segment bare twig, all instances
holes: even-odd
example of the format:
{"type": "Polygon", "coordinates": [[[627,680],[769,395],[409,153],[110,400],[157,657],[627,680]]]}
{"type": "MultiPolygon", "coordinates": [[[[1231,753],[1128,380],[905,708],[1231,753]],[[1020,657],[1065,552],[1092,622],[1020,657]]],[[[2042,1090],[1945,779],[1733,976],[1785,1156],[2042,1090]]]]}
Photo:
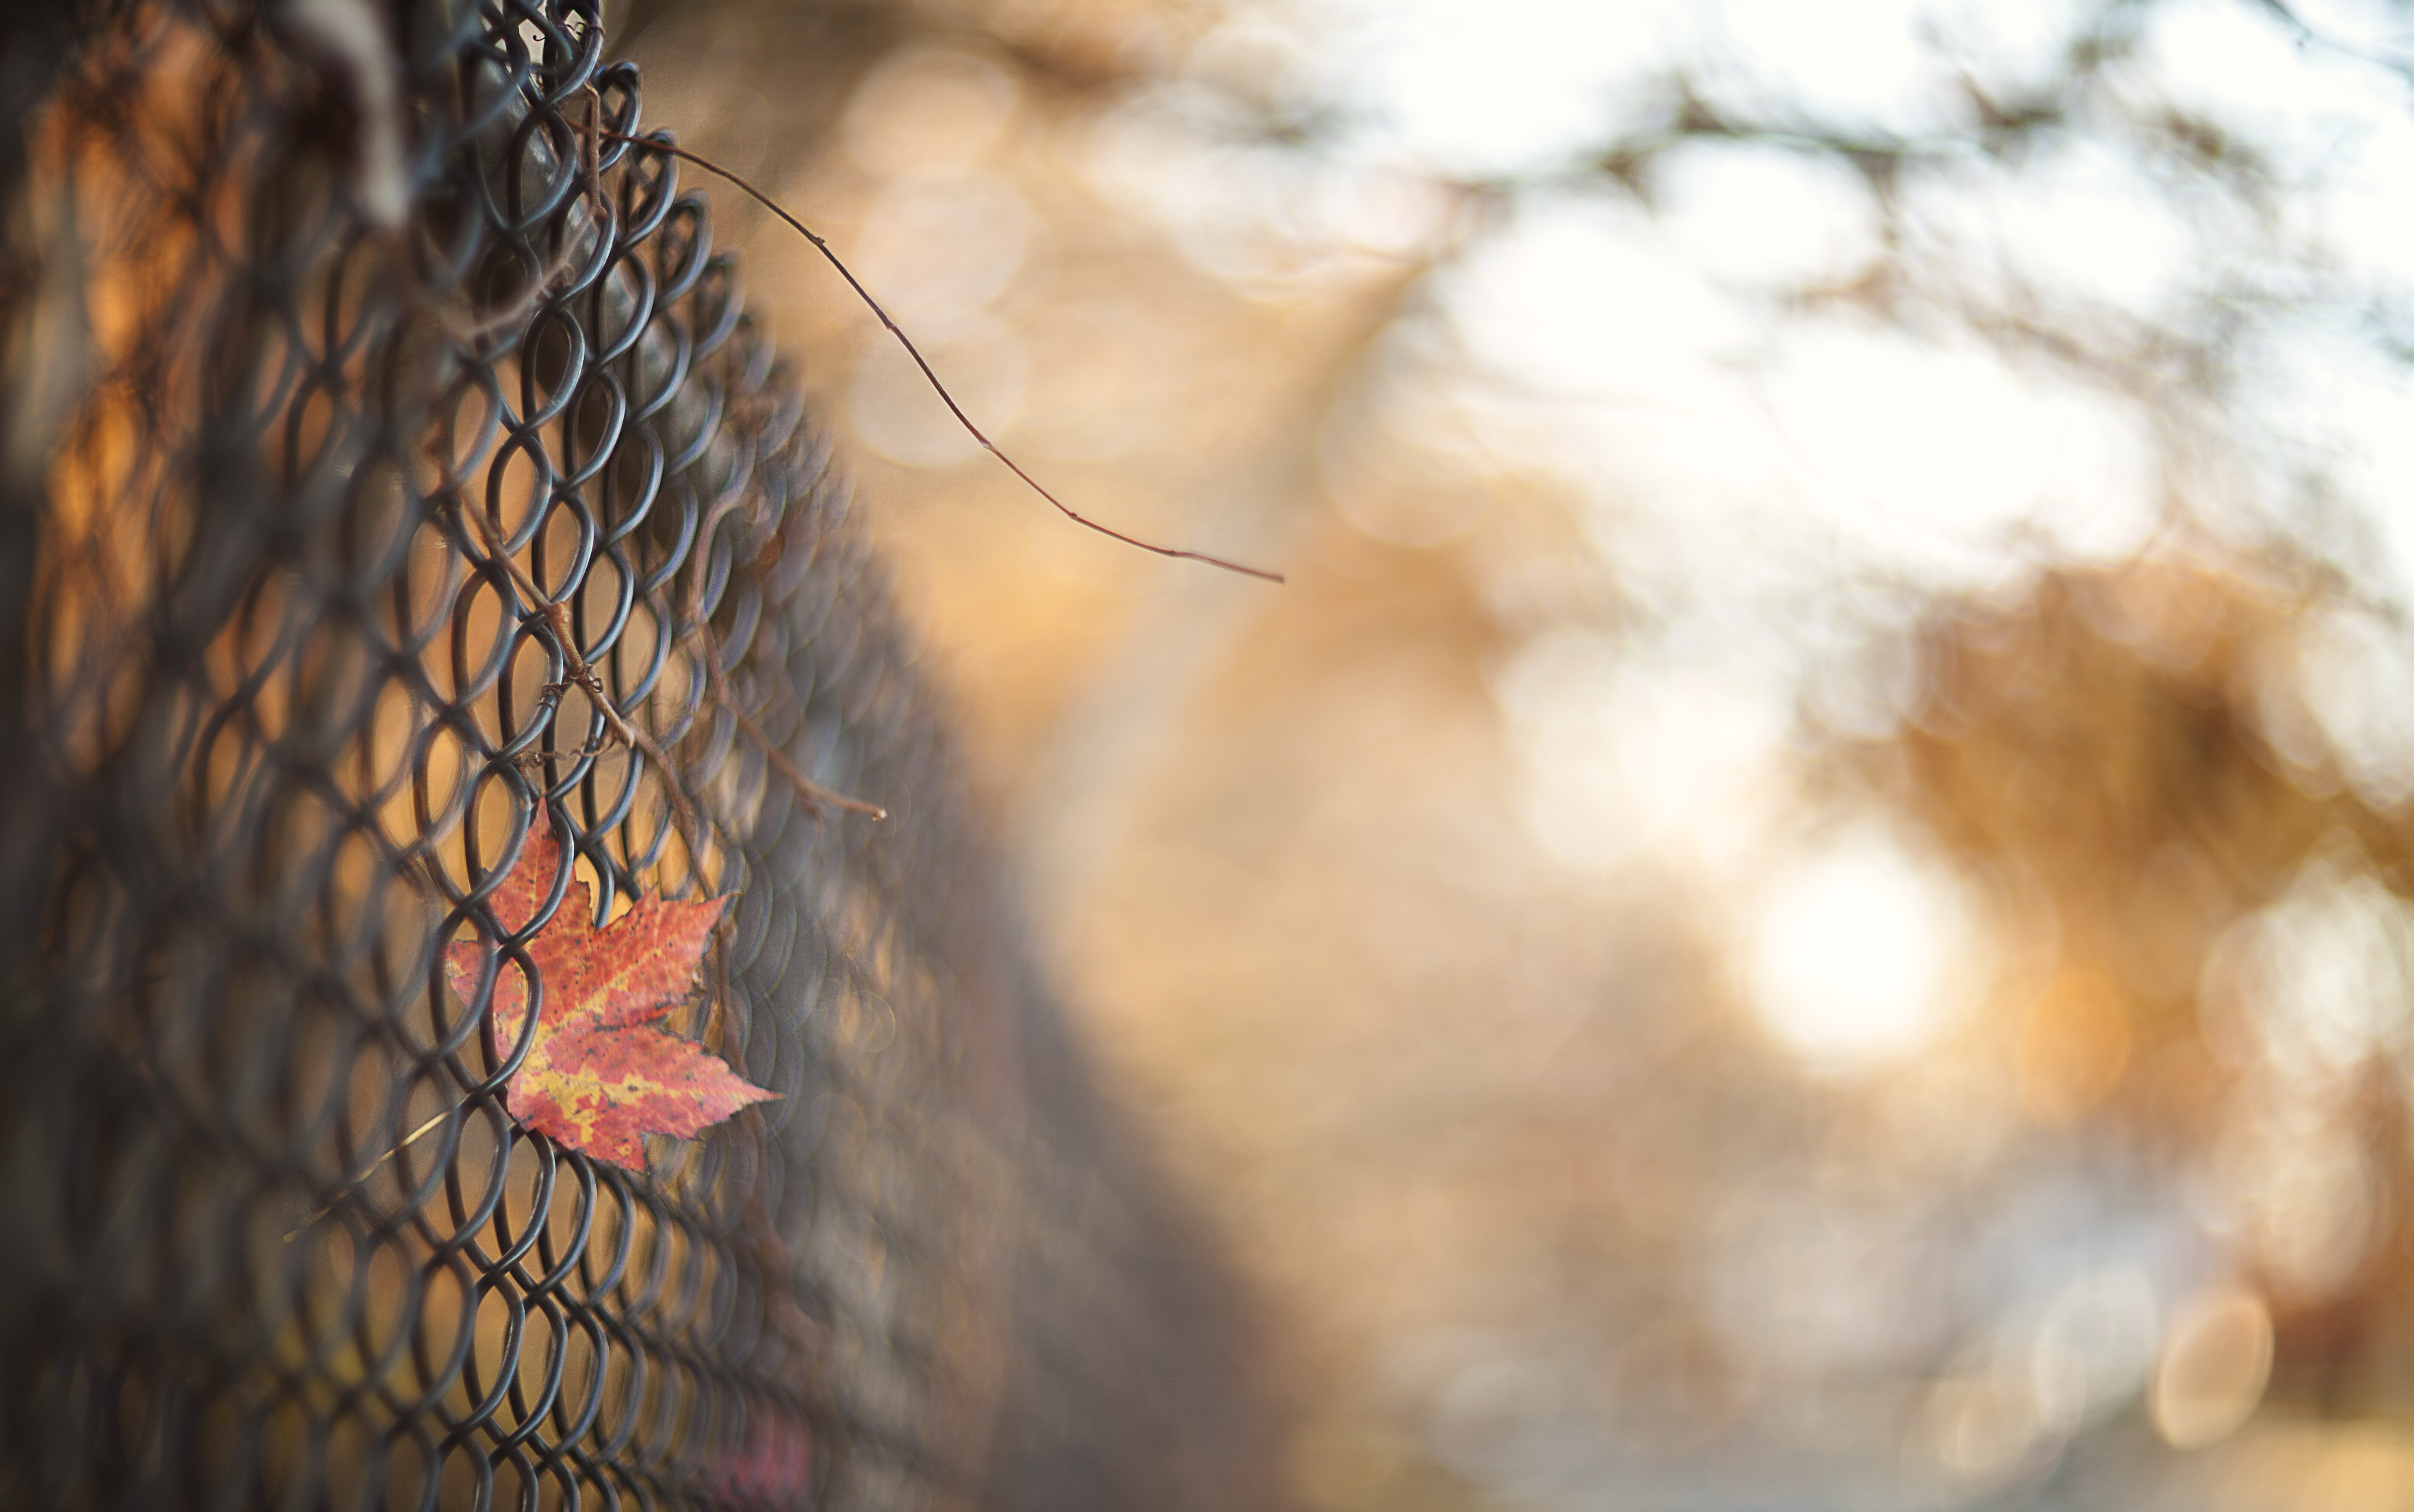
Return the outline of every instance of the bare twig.
{"type": "Polygon", "coordinates": [[[739,727],[763,751],[766,757],[794,789],[810,815],[820,818],[824,805],[868,816],[876,821],[887,819],[887,811],[879,806],[842,794],[813,781],[797,767],[781,746],[768,735],[741,703],[729,693],[717,652],[708,630],[702,658],[707,670],[708,686],[713,699],[733,717],[739,727]]]}
{"type": "Polygon", "coordinates": [[[701,602],[711,540],[720,524],[737,506],[742,495],[734,494],[715,505],[700,525],[690,570],[687,606],[677,638],[677,645],[700,636],[703,642],[700,654],[707,671],[708,697],[727,712],[793,789],[809,815],[821,819],[826,806],[870,816],[876,822],[888,817],[885,808],[842,794],[810,778],[763,729],[749,710],[730,693],[720,658],[717,639],[696,608],[701,602]]]}
{"type": "Polygon", "coordinates": [[[1123,532],[1080,514],[1038,482],[978,428],[947,389],[915,343],[821,236],[763,191],[739,175],[700,155],[661,140],[604,130],[604,138],[683,159],[723,178],[772,212],[813,245],[903,348],[964,431],[1030,488],[1074,523],[1128,545],[1162,556],[1198,561],[1222,570],[1278,584],[1286,582],[1284,575],[1203,553],[1156,544],[1123,532]]]}
{"type": "Polygon", "coordinates": [[[506,547],[499,524],[454,497],[454,511],[476,529],[491,558],[501,564],[516,590],[528,600],[545,625],[563,660],[566,683],[581,688],[603,720],[610,739],[644,754],[662,775],[662,790],[688,840],[691,854],[700,862],[705,849],[699,821],[678,778],[678,768],[652,735],[623,718],[594,669],[580,653],[567,605],[547,596],[506,547]]]}
{"type": "MultiPolygon", "coordinates": [[[[584,691],[604,725],[604,732],[571,752],[527,751],[514,760],[525,767],[560,757],[575,760],[594,756],[615,744],[640,753],[654,763],[663,778],[662,788],[693,855],[700,859],[705,849],[700,819],[677,778],[678,767],[652,734],[625,718],[579,648],[568,605],[544,592],[508,547],[499,522],[469,505],[455,494],[449,500],[456,513],[476,532],[490,559],[500,565],[512,585],[544,624],[562,660],[564,679],[547,686],[541,696],[552,707],[573,685],[584,691]]],[[[795,791],[809,813],[818,819],[830,808],[886,819],[885,808],[836,793],[808,778],[729,692],[708,626],[691,620],[679,639],[702,631],[710,696],[729,712],[795,791]]],[[[590,86],[583,141],[586,171],[602,217],[600,149],[600,98],[590,86]]],[[[726,506],[708,523],[700,538],[707,541],[726,506]]]]}

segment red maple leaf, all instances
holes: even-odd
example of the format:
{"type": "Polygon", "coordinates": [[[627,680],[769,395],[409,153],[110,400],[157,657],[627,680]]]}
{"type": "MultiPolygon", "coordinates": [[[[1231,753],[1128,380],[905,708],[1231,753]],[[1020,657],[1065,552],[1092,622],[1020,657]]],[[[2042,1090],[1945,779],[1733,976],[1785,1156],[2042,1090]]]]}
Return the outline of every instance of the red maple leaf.
{"type": "MultiPolygon", "coordinates": [[[[670,1033],[659,1022],[688,997],[708,937],[730,899],[687,902],[637,897],[629,911],[600,930],[595,927],[588,883],[574,878],[552,919],[526,946],[544,988],[542,1007],[528,1055],[506,1084],[506,1106],[517,1121],[563,1146],[636,1172],[647,1168],[641,1134],[657,1132],[689,1138],[750,1104],[780,1096],[748,1082],[696,1043],[670,1033]]],[[[552,893],[562,849],[546,817],[529,835],[518,862],[486,900],[498,925],[513,933],[524,928],[552,893]]],[[[509,1056],[524,1030],[529,992],[526,974],[507,956],[498,966],[487,1024],[498,1056],[509,1056]]],[[[491,946],[473,940],[446,947],[446,979],[466,1003],[474,1001],[491,946]]]]}

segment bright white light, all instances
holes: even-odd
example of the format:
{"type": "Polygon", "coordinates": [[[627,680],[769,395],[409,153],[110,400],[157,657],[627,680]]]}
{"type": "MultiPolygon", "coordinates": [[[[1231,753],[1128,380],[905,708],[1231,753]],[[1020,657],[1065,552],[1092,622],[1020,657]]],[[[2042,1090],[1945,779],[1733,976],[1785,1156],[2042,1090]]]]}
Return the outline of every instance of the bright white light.
{"type": "Polygon", "coordinates": [[[1366,105],[1407,156],[1455,172],[1478,174],[1531,166],[1606,137],[1624,113],[1646,67],[1666,56],[1671,19],[1682,7],[1661,0],[1572,5],[1565,0],[1385,0],[1379,4],[1335,5],[1346,37],[1325,53],[1348,62],[1348,72],[1331,82],[1336,95],[1366,105]]]}
{"type": "Polygon", "coordinates": [[[1960,1006],[1957,991],[1968,983],[1975,932],[1961,886],[1945,868],[1915,855],[1889,832],[1872,825],[1841,835],[1781,876],[1766,892],[1753,925],[1749,958],[1753,1006],[1773,1038],[1818,1069],[1844,1072],[1865,1069],[1916,1049],[1943,1029],[1960,1006]]]}
{"type": "Polygon", "coordinates": [[[1929,7],[1918,23],[1932,35],[1940,50],[1978,86],[2002,98],[2037,86],[2062,66],[2071,40],[2094,19],[2095,7],[2085,0],[2025,0],[2019,5],[2004,5],[1995,0],[1959,0],[1929,7]]]}
{"type": "Polygon", "coordinates": [[[2295,489],[2294,480],[2308,473],[2323,474],[2362,511],[2359,524],[2370,537],[2326,541],[2337,557],[2384,592],[2402,594],[2414,587],[2414,511],[2405,508],[2408,478],[2414,478],[2414,382],[2398,362],[2374,350],[2368,339],[2336,322],[2303,322],[2266,338],[2253,355],[2239,403],[2258,423],[2243,440],[2266,477],[2266,493],[2284,499],[2295,489]]]}
{"type": "Polygon", "coordinates": [[[2328,230],[2326,250],[2345,265],[2369,277],[2400,280],[2414,277],[2414,209],[2403,188],[2414,176],[2414,124],[2399,110],[2368,111],[2343,130],[2319,188],[2309,194],[2306,212],[2328,230]]]}
{"type": "MultiPolygon", "coordinates": [[[[1750,287],[1852,269],[1873,231],[1867,189],[1849,170],[1747,145],[1694,143],[1656,165],[1657,214],[1598,197],[1534,194],[1436,289],[1477,367],[1524,402],[1523,430],[1498,448],[1587,477],[1673,563],[1706,562],[1730,586],[1789,556],[1825,577],[1866,569],[1946,589],[1991,582],[2012,547],[2116,558],[2146,540],[2172,486],[2153,438],[2121,399],[2009,368],[1992,353],[1837,325],[1792,334],[1750,287]]],[[[1263,163],[1174,174],[1149,156],[1155,196],[1198,200],[1179,219],[1195,228],[1350,219],[1351,178],[1383,167],[1478,173],[1558,162],[1594,149],[1661,102],[1635,85],[1680,67],[1710,100],[1762,116],[1868,120],[1887,130],[1960,130],[1971,123],[1964,76],[2008,99],[2053,72],[2096,9],[2082,0],[1875,0],[1839,8],[1784,0],[1639,0],[1611,7],[1545,0],[1304,0],[1276,51],[1378,126],[1350,139],[1299,211],[1265,203],[1263,163]]],[[[2049,303],[2075,297],[2128,316],[2161,319],[2223,278],[2255,283],[2291,256],[2218,196],[2178,194],[2132,151],[2090,144],[2082,133],[2009,164],[1972,158],[1906,182],[1902,208],[1914,260],[1949,268],[1981,304],[2033,287],[2049,303]]],[[[2414,278],[2414,213],[2400,187],[2414,169],[2414,135],[2390,69],[2300,40],[2265,10],[2230,0],[2175,0],[2154,7],[2118,78],[2143,109],[2165,97],[2274,151],[2291,196],[2281,240],[2301,239],[2343,277],[2414,278]]],[[[2414,582],[2414,511],[2391,508],[2414,463],[2407,387],[2391,364],[2347,351],[2363,334],[2297,352],[2308,322],[2272,319],[2287,335],[2242,362],[2240,450],[2274,452],[2251,510],[2326,475],[2373,510],[2381,550],[2319,543],[2414,582]]],[[[2403,12],[2382,0],[2307,0],[2316,28],[2366,49],[2408,49],[2403,12]]],[[[1411,244],[1432,222],[1412,194],[1381,193],[1366,242],[1411,244]]],[[[2227,473],[2209,464],[2217,482],[2183,481],[2206,507],[2227,473]]]]}
{"type": "Polygon", "coordinates": [[[2219,0],[2175,0],[2154,7],[2143,37],[2142,60],[2153,78],[2182,105],[2206,111],[2241,130],[2262,152],[2278,154],[2280,171],[2287,177],[2327,170],[2333,154],[2375,120],[2402,114],[2401,87],[2386,69],[2356,59],[2338,48],[2302,45],[2298,34],[2265,7],[2219,0]]]}
{"type": "Polygon", "coordinates": [[[2016,527],[2039,528],[2064,549],[2083,556],[2117,556],[2133,549],[2153,527],[2150,452],[2139,427],[2115,402],[2071,387],[2034,380],[1975,346],[1940,347],[1890,331],[1831,323],[1804,329],[1787,343],[1766,385],[1769,405],[1796,457],[1796,497],[1831,524],[1859,556],[1946,571],[1964,562],[1997,562],[2016,527]]]}
{"type": "Polygon", "coordinates": [[[1846,6],[1805,5],[1799,0],[1706,0],[1696,7],[1699,46],[1712,57],[1733,59],[1733,68],[1715,70],[1707,81],[1713,98],[1749,111],[1789,96],[1817,111],[1902,128],[1939,125],[1949,111],[1951,75],[1919,41],[1925,16],[1932,7],[1926,0],[1860,0],[1846,6]]]}
{"type": "Polygon", "coordinates": [[[1974,162],[1946,176],[1920,184],[1908,200],[1909,219],[1920,243],[1933,245],[1936,256],[1960,259],[1963,275],[1983,289],[1991,274],[2006,286],[1995,297],[2014,299],[2018,289],[2040,289],[2048,298],[2074,296],[2113,308],[2152,311],[2171,304],[2198,254],[2193,233],[2165,194],[2133,161],[2100,144],[2071,141],[2017,165],[1974,162]]]}
{"type": "MultiPolygon", "coordinates": [[[[1942,344],[1843,319],[1798,323],[1776,337],[1749,304],[1721,289],[1690,229],[1716,200],[1693,201],[1667,227],[1632,207],[1550,206],[1525,216],[1446,286],[1453,323],[1470,353],[1490,371],[1554,404],[1571,466],[1618,479],[1621,510],[1648,510],[1656,531],[1714,539],[1720,571],[1733,579],[1743,556],[1812,543],[1844,551],[1848,559],[1945,581],[1982,579],[1998,569],[2016,534],[2040,538],[2077,556],[2105,559],[2133,550],[2155,526],[2153,446],[2136,416],[2121,400],[2018,370],[1977,343],[1942,344]]],[[[1764,267],[1808,272],[1825,248],[1849,259],[1848,217],[1834,217],[1824,230],[1781,237],[1764,267]]]]}
{"type": "Polygon", "coordinates": [[[1571,395],[1609,396],[1663,406],[1683,401],[1691,370],[1718,353],[1741,347],[1760,332],[1762,322],[1717,288],[1698,260],[1641,209],[1631,205],[1554,201],[1521,210],[1515,225],[1480,248],[1461,274],[1447,280],[1450,314],[1477,359],[1520,387],[1571,395]]]}
{"type": "Polygon", "coordinates": [[[1847,277],[1877,252],[1876,220],[1864,181],[1844,164],[1766,148],[1711,143],[1672,154],[1660,207],[1661,225],[1689,257],[1717,277],[1744,287],[1779,287],[1847,277]]]}

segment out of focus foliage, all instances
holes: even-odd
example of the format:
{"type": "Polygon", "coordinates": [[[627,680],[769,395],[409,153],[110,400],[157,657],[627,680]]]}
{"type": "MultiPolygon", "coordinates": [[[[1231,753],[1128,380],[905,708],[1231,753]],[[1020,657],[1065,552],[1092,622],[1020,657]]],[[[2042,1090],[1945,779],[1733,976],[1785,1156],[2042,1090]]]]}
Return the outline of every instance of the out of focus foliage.
{"type": "Polygon", "coordinates": [[[889,301],[981,422],[1078,505],[1121,526],[1289,570],[1278,592],[1136,556],[1068,526],[981,458],[810,254],[745,207],[753,270],[844,427],[862,491],[978,737],[1001,819],[1022,837],[1035,916],[1132,1096],[1235,1237],[1281,1329],[1301,1492],[1323,1507],[1652,1505],[2382,1506],[2414,1482],[2414,1283],[2408,1212],[2414,658],[2402,615],[2413,571],[2414,131],[2398,7],[2170,0],[2038,6],[1804,5],[811,4],[689,0],[641,7],[624,27],[661,119],[786,199],[889,301]]]}

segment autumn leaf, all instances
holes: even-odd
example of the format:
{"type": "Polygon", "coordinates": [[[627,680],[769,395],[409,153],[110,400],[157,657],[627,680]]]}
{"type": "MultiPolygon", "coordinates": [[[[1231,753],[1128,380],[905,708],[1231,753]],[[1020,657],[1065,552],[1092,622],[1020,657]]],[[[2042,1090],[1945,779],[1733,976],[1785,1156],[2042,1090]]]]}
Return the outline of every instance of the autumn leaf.
{"type": "MultiPolygon", "coordinates": [[[[560,1145],[636,1172],[647,1168],[641,1135],[654,1132],[689,1138],[750,1104],[781,1095],[750,1084],[696,1043],[670,1033],[660,1022],[689,995],[708,939],[730,900],[687,902],[638,897],[627,912],[597,930],[588,883],[574,878],[551,920],[526,946],[543,986],[542,1007],[528,1055],[506,1085],[506,1106],[516,1121],[560,1145]]],[[[553,891],[562,848],[546,817],[530,833],[514,867],[487,899],[498,925],[514,933],[525,927],[553,891]]],[[[509,1056],[524,1030],[529,995],[525,972],[507,956],[499,961],[487,1024],[498,1055],[509,1056]]],[[[445,953],[446,979],[466,1002],[474,1002],[490,947],[475,941],[450,944],[445,953]]]]}

